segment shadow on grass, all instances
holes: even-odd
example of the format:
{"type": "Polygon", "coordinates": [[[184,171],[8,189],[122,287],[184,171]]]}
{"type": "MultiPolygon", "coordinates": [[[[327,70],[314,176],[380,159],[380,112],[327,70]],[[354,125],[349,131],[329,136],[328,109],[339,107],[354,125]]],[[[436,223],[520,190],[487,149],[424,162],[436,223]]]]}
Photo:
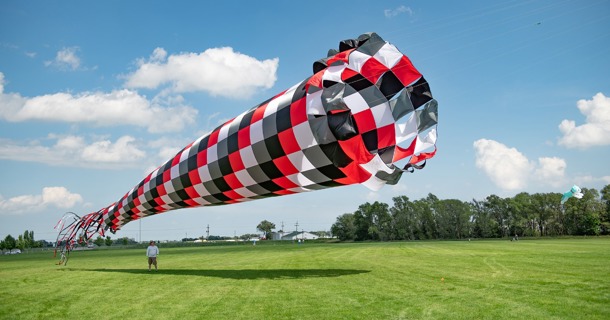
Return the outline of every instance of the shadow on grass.
{"type": "Polygon", "coordinates": [[[187,276],[196,276],[213,277],[231,279],[290,279],[309,278],[336,277],[360,274],[370,272],[370,270],[346,269],[251,269],[221,270],[205,270],[183,269],[160,269],[157,271],[149,271],[146,269],[87,269],[65,268],[64,271],[87,271],[100,272],[119,273],[142,274],[153,274],[187,276]]]}

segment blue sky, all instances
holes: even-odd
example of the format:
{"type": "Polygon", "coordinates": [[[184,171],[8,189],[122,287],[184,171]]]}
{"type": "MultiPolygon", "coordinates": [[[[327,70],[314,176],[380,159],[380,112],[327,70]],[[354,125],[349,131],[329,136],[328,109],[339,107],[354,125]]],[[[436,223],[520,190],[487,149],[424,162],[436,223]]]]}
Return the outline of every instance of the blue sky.
{"type": "Polygon", "coordinates": [[[212,235],[255,233],[257,223],[266,219],[291,232],[298,220],[299,230],[329,230],[338,215],[355,211],[363,202],[382,201],[392,205],[392,197],[404,195],[415,201],[431,193],[442,199],[479,200],[493,194],[508,198],[520,192],[564,192],[574,184],[599,190],[610,182],[610,1],[350,1],[348,5],[318,1],[220,1],[212,5],[199,1],[1,1],[0,5],[0,238],[33,230],[37,239],[55,240],[54,225],[67,210],[86,215],[118,200],[147,174],[192,141],[227,120],[310,76],[312,64],[344,40],[372,31],[398,47],[426,77],[439,104],[438,153],[423,170],[404,175],[399,183],[374,192],[357,185],[217,207],[208,207],[171,211],[128,224],[112,238],[171,239],[202,236],[208,224],[212,235]],[[248,70],[247,75],[234,70],[248,70]]]}

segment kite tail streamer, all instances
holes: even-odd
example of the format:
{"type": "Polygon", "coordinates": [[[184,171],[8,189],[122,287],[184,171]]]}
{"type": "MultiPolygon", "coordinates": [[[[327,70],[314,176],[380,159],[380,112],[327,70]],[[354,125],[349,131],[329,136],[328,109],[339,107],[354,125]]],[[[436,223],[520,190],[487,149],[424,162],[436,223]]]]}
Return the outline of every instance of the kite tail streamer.
{"type": "Polygon", "coordinates": [[[58,236],[56,240],[54,255],[56,257],[59,250],[60,256],[59,265],[66,265],[68,260],[69,255],[76,245],[80,243],[86,242],[96,234],[104,236],[103,219],[103,212],[101,211],[91,213],[81,217],[72,212],[68,212],[62,216],[62,217],[55,227],[56,230],[59,230],[58,236]]]}

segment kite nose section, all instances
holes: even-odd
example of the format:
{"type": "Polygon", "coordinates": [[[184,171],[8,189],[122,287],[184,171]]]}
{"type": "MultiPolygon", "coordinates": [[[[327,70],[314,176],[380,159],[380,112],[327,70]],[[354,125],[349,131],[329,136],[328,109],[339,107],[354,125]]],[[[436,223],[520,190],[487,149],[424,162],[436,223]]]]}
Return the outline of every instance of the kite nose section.
{"type": "Polygon", "coordinates": [[[396,147],[390,163],[395,163],[407,157],[423,153],[427,151],[433,152],[435,148],[437,133],[436,127],[438,122],[438,102],[434,99],[430,99],[424,103],[421,107],[415,110],[412,109],[404,114],[397,120],[395,128],[396,130],[396,147]]]}
{"type": "Polygon", "coordinates": [[[362,183],[372,189],[378,189],[384,184],[392,184],[397,182],[403,170],[422,168],[418,163],[434,156],[436,148],[436,127],[438,120],[438,104],[433,98],[427,81],[415,68],[407,57],[394,46],[373,33],[361,35],[358,39],[341,41],[339,51],[331,50],[328,57],[314,63],[314,74],[307,82],[307,115],[317,143],[322,146],[331,161],[349,176],[358,176],[357,183],[362,183]],[[402,170],[396,166],[400,160],[408,162],[402,170]]]}

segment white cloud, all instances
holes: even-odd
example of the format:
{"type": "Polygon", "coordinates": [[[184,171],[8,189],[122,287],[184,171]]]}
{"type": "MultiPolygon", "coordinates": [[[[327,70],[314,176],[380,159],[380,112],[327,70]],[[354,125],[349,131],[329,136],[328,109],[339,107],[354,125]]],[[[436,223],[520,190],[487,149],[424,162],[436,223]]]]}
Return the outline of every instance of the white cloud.
{"type": "Polygon", "coordinates": [[[403,5],[400,6],[394,9],[388,9],[384,10],[384,13],[385,17],[390,18],[394,17],[400,14],[407,13],[410,17],[413,13],[413,12],[411,8],[403,5]]]}
{"type": "Polygon", "coordinates": [[[148,132],[156,133],[178,131],[195,121],[197,110],[189,106],[183,105],[183,99],[179,96],[166,97],[164,101],[158,97],[151,101],[134,91],[125,89],[112,91],[108,93],[100,92],[86,92],[75,95],[68,93],[57,93],[28,98],[15,93],[4,93],[4,75],[0,72],[0,118],[12,122],[19,122],[37,120],[76,123],[89,123],[99,126],[133,125],[147,128],[148,132]]]}
{"type": "Polygon", "coordinates": [[[141,165],[141,161],[146,158],[146,152],[140,149],[134,138],[129,136],[125,136],[118,138],[115,142],[105,139],[99,139],[88,144],[83,137],[75,136],[66,136],[58,137],[51,135],[48,139],[56,142],[51,145],[46,145],[42,144],[38,141],[34,141],[28,144],[20,143],[6,139],[0,139],[0,159],[19,161],[24,161],[42,163],[50,165],[95,168],[105,168],[118,169],[128,167],[132,167],[141,165]]]}
{"type": "Polygon", "coordinates": [[[369,191],[366,195],[365,197],[367,201],[367,202],[371,202],[378,201],[380,197],[378,193],[378,192],[373,191],[369,191]]]}
{"type": "Polygon", "coordinates": [[[161,48],[155,49],[147,61],[141,59],[138,63],[138,69],[134,72],[125,76],[126,81],[125,86],[129,88],[140,88],[155,89],[161,86],[168,85],[167,91],[180,93],[185,92],[205,91],[215,96],[222,96],[232,98],[248,98],[258,90],[271,88],[276,80],[276,75],[279,59],[277,58],[260,61],[254,58],[234,51],[229,46],[220,48],[210,48],[201,53],[183,53],[167,56],[167,52],[161,48]]]}
{"type": "Polygon", "coordinates": [[[474,146],[476,153],[476,166],[484,171],[488,176],[498,187],[508,190],[517,190],[525,187],[528,176],[532,169],[532,165],[526,157],[515,148],[510,148],[496,141],[484,139],[480,139],[474,142],[474,146]]]}
{"type": "Polygon", "coordinates": [[[165,159],[162,161],[166,161],[176,156],[178,152],[179,152],[183,149],[182,148],[170,147],[161,147],[158,153],[158,158],[161,159],[165,159]]]}
{"type": "Polygon", "coordinates": [[[78,70],[81,64],[81,59],[77,55],[77,53],[80,49],[77,47],[69,47],[67,48],[63,48],[59,51],[58,51],[54,60],[45,62],[45,66],[54,66],[63,70],[78,70]]]}
{"type": "Polygon", "coordinates": [[[81,154],[83,160],[89,162],[119,163],[125,161],[132,161],[141,159],[147,154],[133,145],[135,138],[128,136],[121,137],[114,143],[108,140],[97,141],[83,148],[81,154]]]}
{"type": "Polygon", "coordinates": [[[167,52],[162,48],[155,48],[149,59],[149,62],[154,63],[161,63],[165,60],[167,56],[167,52]]]}
{"type": "Polygon", "coordinates": [[[583,149],[596,146],[603,146],[610,145],[610,98],[601,93],[597,93],[591,100],[578,100],[577,107],[586,118],[584,124],[577,126],[574,120],[563,120],[559,126],[559,129],[563,135],[559,140],[559,144],[569,148],[579,148],[583,149]]]}
{"type": "Polygon", "coordinates": [[[72,193],[64,187],[44,187],[42,194],[42,203],[45,205],[51,205],[55,206],[59,208],[68,208],[72,207],[77,203],[83,202],[81,195],[72,193]]]}
{"type": "Polygon", "coordinates": [[[563,159],[555,157],[542,157],[538,159],[539,167],[535,169],[534,175],[537,179],[541,180],[550,185],[554,187],[558,187],[565,183],[564,179],[565,175],[565,170],[567,166],[566,161],[563,159]]]}
{"type": "Polygon", "coordinates": [[[540,157],[537,164],[529,159],[515,148],[510,148],[503,144],[492,140],[484,139],[479,139],[473,143],[475,149],[476,165],[479,168],[488,176],[495,185],[505,190],[520,190],[526,187],[531,180],[536,180],[546,185],[550,185],[556,187],[565,182],[565,170],[567,165],[564,159],[553,157],[540,157]]]}
{"type": "Polygon", "coordinates": [[[579,176],[574,179],[579,185],[585,185],[591,183],[597,183],[610,184],[610,176],[592,177],[594,176],[587,175],[585,176],[579,176]]]}
{"type": "Polygon", "coordinates": [[[16,214],[40,211],[47,207],[52,206],[58,208],[64,209],[72,207],[79,203],[83,202],[82,196],[78,194],[72,193],[64,187],[43,187],[42,194],[34,195],[23,195],[5,199],[0,196],[0,213],[7,214],[16,214]]]}

